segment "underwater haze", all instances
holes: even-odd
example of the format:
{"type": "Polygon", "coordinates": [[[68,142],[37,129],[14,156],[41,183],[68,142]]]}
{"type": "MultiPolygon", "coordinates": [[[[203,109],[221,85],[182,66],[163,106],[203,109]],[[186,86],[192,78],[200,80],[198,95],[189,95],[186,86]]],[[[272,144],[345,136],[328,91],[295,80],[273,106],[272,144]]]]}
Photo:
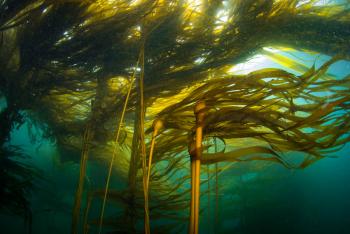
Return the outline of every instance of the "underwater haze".
{"type": "Polygon", "coordinates": [[[0,234],[35,234],[170,233],[209,234],[220,233],[253,234],[350,234],[350,182],[350,48],[350,0],[73,0],[1,0],[0,8],[0,234]]]}

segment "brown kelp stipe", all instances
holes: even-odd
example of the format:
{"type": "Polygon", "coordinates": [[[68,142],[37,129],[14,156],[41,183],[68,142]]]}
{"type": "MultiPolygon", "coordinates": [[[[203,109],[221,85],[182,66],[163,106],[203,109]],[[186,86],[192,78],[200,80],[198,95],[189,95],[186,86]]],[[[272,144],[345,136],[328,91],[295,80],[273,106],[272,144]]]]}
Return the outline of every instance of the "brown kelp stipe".
{"type": "MultiPolygon", "coordinates": [[[[104,196],[102,204],[101,212],[99,220],[99,232],[97,233],[101,233],[102,231],[103,219],[108,192],[109,188],[110,180],[112,172],[113,165],[116,155],[117,151],[117,147],[119,140],[121,129],[122,123],[123,123],[126,110],[129,100],[131,92],[134,82],[136,75],[136,68],[132,76],[129,86],[127,94],[125,100],[122,112],[118,126],[117,130],[117,134],[115,140],[115,145],[113,149],[112,159],[111,159],[108,172],[106,183],[104,196]]],[[[142,46],[136,66],[137,67],[138,67],[141,57],[143,53],[143,48],[142,46]]]]}
{"type": "Polygon", "coordinates": [[[93,193],[89,192],[91,193],[88,193],[87,198],[84,214],[83,229],[83,234],[88,234],[90,226],[89,226],[88,222],[88,218],[91,205],[92,201],[94,197],[93,198],[93,193]]]}
{"type": "Polygon", "coordinates": [[[141,149],[140,154],[142,162],[143,181],[144,199],[144,224],[145,234],[150,234],[149,214],[148,205],[146,202],[147,198],[146,189],[146,152],[144,128],[145,114],[144,90],[144,67],[145,63],[144,62],[145,56],[144,45],[145,41],[143,41],[141,57],[140,56],[141,71],[139,79],[139,94],[140,92],[139,98],[140,98],[139,102],[140,114],[139,118],[140,118],[139,126],[140,132],[139,130],[140,135],[139,136],[141,149]]]}
{"type": "Polygon", "coordinates": [[[160,131],[163,127],[163,121],[159,119],[155,119],[153,123],[153,130],[151,144],[148,162],[148,165],[146,175],[146,180],[144,186],[145,186],[144,191],[144,197],[145,201],[144,205],[145,213],[145,233],[150,233],[149,214],[149,184],[151,169],[153,155],[155,143],[155,140],[160,131]]]}
{"type": "Polygon", "coordinates": [[[77,234],[78,232],[78,227],[80,212],[81,202],[82,196],[85,177],[86,171],[87,162],[89,151],[89,144],[92,137],[92,134],[91,123],[88,123],[85,130],[83,138],[82,152],[81,154],[80,169],[78,185],[76,192],[75,197],[72,215],[72,220],[71,233],[73,234],[77,234]]]}
{"type": "MultiPolygon", "coordinates": [[[[219,223],[219,202],[218,193],[219,189],[218,172],[218,163],[215,163],[215,213],[214,211],[215,217],[215,222],[214,220],[215,227],[217,227],[219,223]]],[[[217,140],[218,139],[214,138],[214,141],[215,151],[213,152],[217,153],[217,140]]]]}
{"type": "Polygon", "coordinates": [[[197,234],[199,225],[199,208],[200,186],[200,168],[201,164],[200,160],[202,152],[202,145],[204,122],[206,106],[205,101],[201,101],[196,103],[194,110],[194,113],[196,117],[196,122],[195,141],[193,146],[193,141],[190,147],[189,151],[191,158],[191,196],[190,217],[190,221],[189,234],[197,234]]]}
{"type": "Polygon", "coordinates": [[[153,155],[155,143],[155,140],[160,131],[163,127],[163,121],[159,119],[156,119],[153,123],[153,131],[151,143],[149,158],[148,164],[147,179],[146,183],[147,187],[147,189],[149,188],[149,184],[151,169],[151,167],[153,155]]]}
{"type": "MultiPolygon", "coordinates": [[[[210,177],[210,166],[208,163],[207,168],[207,188],[208,192],[207,197],[207,213],[208,229],[208,233],[210,233],[211,227],[211,203],[210,205],[211,194],[210,177]]],[[[207,154],[209,150],[207,148],[207,154]]]]}

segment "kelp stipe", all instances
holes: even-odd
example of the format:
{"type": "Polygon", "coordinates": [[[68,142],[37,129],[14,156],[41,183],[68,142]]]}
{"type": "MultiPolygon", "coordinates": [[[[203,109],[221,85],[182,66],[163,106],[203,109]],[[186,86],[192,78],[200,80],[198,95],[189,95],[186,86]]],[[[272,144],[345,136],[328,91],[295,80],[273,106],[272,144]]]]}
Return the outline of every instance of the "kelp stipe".
{"type": "Polygon", "coordinates": [[[206,112],[206,105],[204,101],[199,101],[201,102],[197,102],[194,108],[194,113],[196,118],[195,137],[194,141],[190,143],[189,154],[190,152],[191,170],[191,198],[190,215],[189,234],[196,234],[200,231],[198,230],[199,226],[199,211],[200,189],[200,173],[201,161],[202,149],[203,131],[206,112]]]}
{"type": "MultiPolygon", "coordinates": [[[[105,210],[105,206],[108,196],[109,187],[110,183],[110,179],[112,174],[112,171],[117,152],[117,147],[119,143],[119,139],[122,125],[124,121],[124,118],[128,104],[132,88],[133,87],[136,76],[136,69],[135,69],[131,78],[129,86],[123,107],[121,115],[118,126],[117,127],[117,132],[115,140],[115,145],[113,149],[112,157],[110,162],[106,181],[104,197],[103,198],[101,211],[99,221],[99,233],[103,232],[102,231],[103,219],[105,210]]],[[[142,53],[143,53],[141,49],[138,61],[137,60],[136,67],[139,65],[142,53]]]]}
{"type": "Polygon", "coordinates": [[[79,231],[78,232],[80,214],[81,204],[82,197],[84,189],[84,184],[86,173],[87,162],[89,153],[90,144],[91,138],[92,140],[93,134],[91,124],[92,123],[88,123],[84,132],[82,146],[81,159],[80,163],[79,178],[76,191],[73,208],[72,216],[71,233],[73,234],[77,234],[79,231]]]}
{"type": "Polygon", "coordinates": [[[148,164],[146,168],[146,179],[144,183],[144,194],[145,203],[144,207],[145,211],[145,233],[150,233],[150,226],[149,222],[150,218],[149,209],[149,187],[151,171],[153,155],[153,151],[154,151],[156,137],[158,136],[159,132],[163,127],[163,122],[158,119],[153,122],[153,131],[152,135],[151,144],[149,152],[148,164]]]}
{"type": "Polygon", "coordinates": [[[87,199],[85,208],[84,212],[83,216],[84,214],[83,227],[83,234],[88,234],[90,227],[88,223],[89,214],[91,206],[92,201],[94,197],[92,192],[89,192],[87,195],[87,199]]]}

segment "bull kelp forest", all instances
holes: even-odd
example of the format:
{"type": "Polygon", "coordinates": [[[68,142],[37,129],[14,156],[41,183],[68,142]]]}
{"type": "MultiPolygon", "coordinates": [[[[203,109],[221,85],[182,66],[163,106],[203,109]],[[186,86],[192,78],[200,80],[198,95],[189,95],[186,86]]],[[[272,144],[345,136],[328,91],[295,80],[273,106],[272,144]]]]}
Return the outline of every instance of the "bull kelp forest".
{"type": "Polygon", "coordinates": [[[350,0],[0,0],[0,233],[48,233],[95,234],[110,233],[198,233],[277,234],[350,233],[349,169],[350,163],[350,0]]]}

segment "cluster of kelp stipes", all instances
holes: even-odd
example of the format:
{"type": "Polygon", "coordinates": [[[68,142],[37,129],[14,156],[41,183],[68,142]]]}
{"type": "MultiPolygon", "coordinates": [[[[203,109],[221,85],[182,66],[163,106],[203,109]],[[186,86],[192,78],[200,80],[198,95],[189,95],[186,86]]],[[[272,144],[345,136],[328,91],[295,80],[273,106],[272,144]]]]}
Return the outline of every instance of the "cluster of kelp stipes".
{"type": "MultiPolygon", "coordinates": [[[[259,160],[277,162],[290,169],[304,168],[330,153],[335,152],[349,140],[350,119],[349,110],[350,98],[348,94],[350,77],[339,80],[325,76],[325,71],[338,59],[332,59],[318,69],[312,68],[301,76],[297,76],[280,69],[264,69],[245,75],[214,78],[200,85],[192,91],[181,101],[161,111],[157,116],[163,123],[165,133],[160,135],[157,144],[158,152],[155,153],[154,159],[175,161],[178,157],[182,164],[187,159],[180,153],[185,151],[187,145],[196,139],[194,107],[200,101],[205,102],[205,118],[203,122],[203,139],[218,138],[227,148],[215,153],[203,153],[200,158],[201,164],[212,164],[220,162],[237,162],[259,160]],[[302,152],[304,157],[294,160],[293,153],[302,152]],[[235,142],[244,140],[244,144],[235,142]],[[230,147],[233,143],[235,147],[230,147]]],[[[204,150],[212,146],[206,143],[205,147],[195,146],[204,150]]]]}
{"type": "MultiPolygon", "coordinates": [[[[150,177],[151,185],[150,192],[153,192],[150,206],[153,219],[162,218],[170,218],[183,220],[186,215],[182,211],[189,207],[188,189],[180,188],[190,181],[189,158],[190,144],[195,138],[195,128],[196,124],[194,110],[195,105],[199,102],[206,102],[205,110],[206,114],[203,124],[203,152],[208,151],[210,147],[221,148],[220,151],[202,154],[200,160],[202,164],[215,164],[219,162],[237,162],[259,160],[277,162],[290,169],[304,168],[329,154],[338,151],[349,139],[350,119],[349,110],[350,98],[348,94],[350,82],[349,76],[340,79],[326,73],[329,67],[341,58],[333,58],[317,69],[313,66],[303,74],[298,76],[281,69],[263,69],[244,75],[227,75],[197,83],[195,88],[183,94],[180,101],[163,109],[157,114],[153,118],[163,124],[156,135],[156,142],[152,160],[153,170],[150,177]],[[302,152],[303,156],[294,159],[294,152],[302,152]],[[215,145],[218,141],[220,146],[215,145]]],[[[118,200],[125,204],[129,202],[129,191],[109,191],[108,199],[118,200]]],[[[144,206],[144,194],[139,190],[135,195],[133,206],[141,210],[144,206]]],[[[90,199],[94,196],[102,198],[105,191],[100,190],[92,193],[90,199]]],[[[136,182],[141,188],[143,175],[139,174],[136,182]]],[[[216,168],[209,177],[220,172],[223,168],[216,168]]],[[[175,230],[175,226],[168,226],[164,231],[175,230]]],[[[151,136],[154,126],[145,131],[151,136]]],[[[146,146],[147,150],[152,148],[151,141],[146,146]]],[[[116,225],[126,227],[123,222],[116,225]]],[[[201,194],[207,194],[206,190],[201,194]]],[[[112,220],[111,224],[117,224],[112,220]]]]}
{"type": "MultiPolygon", "coordinates": [[[[226,163],[218,166],[218,162],[266,161],[279,163],[288,168],[303,168],[337,150],[349,141],[349,76],[335,77],[326,71],[338,61],[349,59],[350,23],[349,2],[345,0],[323,4],[316,0],[264,0],[207,0],[98,0],[56,0],[5,0],[0,2],[0,91],[8,106],[1,112],[0,142],[3,149],[9,141],[11,130],[28,118],[42,128],[46,137],[54,140],[61,154],[62,159],[80,161],[80,174],[73,210],[72,233],[99,231],[134,233],[176,233],[187,228],[190,219],[190,232],[198,233],[198,197],[211,191],[189,188],[190,181],[198,183],[198,170],[191,166],[189,161],[197,161],[192,165],[215,164],[215,169],[206,169],[209,179],[218,179],[218,174],[228,168],[226,163]],[[251,59],[255,54],[264,54],[284,67],[258,70],[242,76],[228,72],[233,66],[251,59]],[[89,160],[106,162],[106,187],[86,191],[84,181],[89,160]],[[323,54],[331,58],[322,65],[308,67],[284,52],[288,50],[301,51],[306,55],[323,54]],[[116,190],[110,182],[111,177],[117,177],[126,183],[124,188],[116,190]],[[104,215],[105,208],[112,206],[117,202],[115,216],[104,215]],[[92,211],[96,200],[102,201],[102,209],[92,211]],[[269,53],[265,47],[280,48],[281,53],[269,53]],[[203,108],[195,116],[194,109],[196,105],[203,108]],[[88,194],[83,212],[82,205],[84,194],[88,194]]],[[[25,190],[17,190],[22,198],[26,200],[25,190]]]]}

